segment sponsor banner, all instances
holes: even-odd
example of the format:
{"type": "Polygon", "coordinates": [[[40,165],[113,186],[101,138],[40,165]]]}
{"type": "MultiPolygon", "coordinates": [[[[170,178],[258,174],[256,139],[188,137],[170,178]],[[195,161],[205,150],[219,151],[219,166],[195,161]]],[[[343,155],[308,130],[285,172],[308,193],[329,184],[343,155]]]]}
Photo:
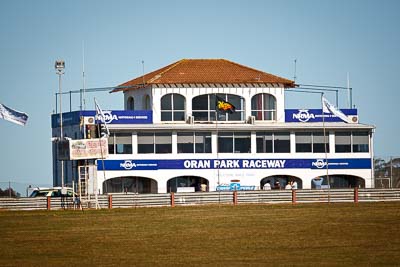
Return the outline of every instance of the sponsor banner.
{"type": "MultiPolygon", "coordinates": [[[[102,110],[104,115],[96,114],[96,110],[87,110],[83,111],[78,111],[63,113],[63,126],[70,125],[79,125],[80,123],[81,117],[96,117],[95,123],[100,123],[104,120],[105,124],[149,124],[153,123],[152,110],[102,110]]],[[[60,118],[59,114],[52,114],[52,128],[60,127],[60,118]]]]}
{"type": "Polygon", "coordinates": [[[70,157],[71,160],[88,159],[93,159],[104,158],[108,156],[108,138],[101,138],[99,139],[89,139],[71,140],[69,141],[70,157]]]}
{"type": "MultiPolygon", "coordinates": [[[[104,160],[104,166],[105,170],[151,170],[174,169],[180,170],[187,169],[281,169],[290,168],[313,169],[325,169],[327,165],[325,159],[208,159],[156,160],[133,160],[104,160]]],[[[371,169],[371,159],[368,158],[364,159],[328,159],[328,169],[371,169]]],[[[103,170],[103,164],[98,164],[98,170],[103,170]]]]}
{"type": "Polygon", "coordinates": [[[58,142],[58,156],[60,160],[70,160],[91,159],[95,159],[104,158],[108,156],[108,139],[104,138],[100,139],[88,139],[70,140],[58,142]]]}
{"type": "MultiPolygon", "coordinates": [[[[325,122],[342,122],[343,120],[335,115],[331,113],[323,113],[323,109],[285,109],[285,122],[322,122],[324,117],[325,122]]],[[[357,116],[357,109],[340,109],[340,110],[344,115],[349,116],[357,116]]]]}

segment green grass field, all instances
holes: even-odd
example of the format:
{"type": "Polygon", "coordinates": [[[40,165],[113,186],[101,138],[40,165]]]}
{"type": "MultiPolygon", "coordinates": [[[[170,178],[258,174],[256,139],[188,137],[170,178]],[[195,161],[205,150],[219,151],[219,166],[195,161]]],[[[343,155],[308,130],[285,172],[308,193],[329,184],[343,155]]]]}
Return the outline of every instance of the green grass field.
{"type": "Polygon", "coordinates": [[[228,205],[126,209],[71,211],[0,211],[0,266],[89,266],[93,265],[108,266],[200,265],[223,266],[255,266],[298,265],[311,266],[318,265],[355,266],[400,265],[400,202],[387,203],[266,205],[246,205],[232,206],[228,205]]]}

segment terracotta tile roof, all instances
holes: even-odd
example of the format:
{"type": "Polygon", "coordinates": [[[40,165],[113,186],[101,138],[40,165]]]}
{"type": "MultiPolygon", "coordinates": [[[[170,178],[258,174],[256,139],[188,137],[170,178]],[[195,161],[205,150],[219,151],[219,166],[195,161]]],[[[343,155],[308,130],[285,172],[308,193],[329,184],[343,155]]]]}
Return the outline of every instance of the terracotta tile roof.
{"type": "Polygon", "coordinates": [[[183,59],[174,63],[152,72],[146,74],[124,83],[118,86],[120,87],[131,86],[128,88],[116,88],[113,92],[136,89],[144,86],[143,83],[147,84],[198,84],[211,83],[222,84],[261,83],[282,84],[286,87],[294,87],[294,82],[290,80],[283,78],[248,67],[223,59],[183,59]]]}

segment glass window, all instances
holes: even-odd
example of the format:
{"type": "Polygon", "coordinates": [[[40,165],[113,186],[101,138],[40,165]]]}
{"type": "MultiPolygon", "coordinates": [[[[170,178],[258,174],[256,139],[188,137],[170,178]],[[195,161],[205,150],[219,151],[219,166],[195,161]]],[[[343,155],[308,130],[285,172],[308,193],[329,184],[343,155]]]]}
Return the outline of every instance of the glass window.
{"type": "Polygon", "coordinates": [[[172,153],[172,134],[170,133],[155,133],[155,153],[159,154],[160,153],[172,153]]]}
{"type": "Polygon", "coordinates": [[[363,152],[369,152],[369,133],[367,132],[353,132],[353,136],[352,134],[353,140],[353,151],[354,153],[363,152]]]}
{"type": "Polygon", "coordinates": [[[178,149],[178,153],[211,153],[211,132],[188,132],[186,133],[178,133],[177,135],[178,149]]]}
{"type": "Polygon", "coordinates": [[[149,95],[145,95],[143,101],[144,99],[144,105],[143,105],[145,110],[150,110],[151,108],[151,104],[150,97],[149,95]]]}
{"type": "Polygon", "coordinates": [[[250,132],[241,132],[239,133],[235,133],[234,136],[234,153],[250,153],[251,151],[251,136],[250,132]]]}
{"type": "Polygon", "coordinates": [[[297,152],[312,152],[312,134],[309,132],[297,132],[296,134],[295,132],[296,151],[297,152]]]}
{"type": "Polygon", "coordinates": [[[161,99],[161,120],[164,121],[184,121],[185,119],[185,97],[179,94],[166,94],[168,95],[164,95],[161,99]]]}
{"type": "Polygon", "coordinates": [[[250,132],[220,132],[218,136],[218,152],[221,153],[250,153],[251,147],[251,143],[250,132]]]}
{"type": "Polygon", "coordinates": [[[276,120],[276,100],[274,96],[269,94],[263,93],[256,95],[252,97],[251,104],[251,110],[252,108],[251,115],[253,116],[258,120],[276,120]]]}
{"type": "Polygon", "coordinates": [[[195,153],[211,153],[211,132],[196,132],[195,135],[195,153]]]}
{"type": "Polygon", "coordinates": [[[335,152],[338,153],[350,153],[351,151],[351,132],[336,132],[335,135],[335,152]]]}
{"type": "Polygon", "coordinates": [[[177,136],[178,153],[194,153],[194,134],[193,132],[189,132],[187,133],[178,133],[177,136]]]}
{"type": "Polygon", "coordinates": [[[233,153],[233,132],[219,132],[218,139],[218,152],[221,153],[233,153]]]}
{"type": "Polygon", "coordinates": [[[218,97],[230,103],[235,106],[235,112],[229,113],[216,112],[216,99],[215,94],[207,94],[198,96],[192,99],[192,113],[194,117],[195,121],[215,121],[216,119],[215,115],[218,114],[218,121],[245,121],[245,101],[243,97],[237,95],[227,94],[218,94],[218,97]]]}
{"type": "Polygon", "coordinates": [[[256,135],[256,147],[257,153],[273,153],[273,137],[272,133],[257,132],[256,135]]]}
{"type": "Polygon", "coordinates": [[[131,134],[127,134],[117,133],[115,136],[115,142],[116,154],[132,154],[132,136],[131,134]]]}
{"type": "Polygon", "coordinates": [[[154,153],[154,133],[138,133],[138,153],[154,153]]]}
{"type": "Polygon", "coordinates": [[[138,153],[154,153],[158,154],[163,153],[172,153],[172,133],[165,132],[161,132],[159,133],[138,133],[138,153]]]}
{"type": "Polygon", "coordinates": [[[109,154],[114,154],[114,133],[110,133],[109,137],[108,138],[108,146],[109,154]]]}
{"type": "Polygon", "coordinates": [[[274,133],[274,153],[290,153],[290,133],[288,132],[283,132],[279,133],[274,133]]]}
{"type": "Polygon", "coordinates": [[[326,152],[329,153],[329,134],[327,131],[325,134],[325,142],[324,139],[324,133],[322,132],[314,132],[313,135],[313,152],[316,153],[324,153],[326,148],[326,152]],[[325,149],[325,145],[326,143],[326,147],[325,149]]]}
{"type": "Polygon", "coordinates": [[[134,110],[134,99],[131,95],[129,98],[128,96],[127,103],[127,110],[134,110]]]}

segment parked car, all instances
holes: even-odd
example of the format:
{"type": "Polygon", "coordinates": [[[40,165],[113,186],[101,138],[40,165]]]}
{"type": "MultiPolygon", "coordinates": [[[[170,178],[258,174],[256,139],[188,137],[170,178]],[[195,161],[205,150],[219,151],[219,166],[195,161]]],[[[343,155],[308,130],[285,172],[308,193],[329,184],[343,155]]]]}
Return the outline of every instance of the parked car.
{"type": "MultiPolygon", "coordinates": [[[[38,188],[33,189],[32,193],[28,196],[31,197],[49,197],[47,196],[54,197],[61,197],[63,196],[68,197],[72,197],[74,194],[73,189],[69,187],[63,187],[65,188],[60,187],[46,188],[42,188],[38,187],[38,188]]],[[[75,192],[75,196],[77,196],[77,195],[75,192]]]]}

